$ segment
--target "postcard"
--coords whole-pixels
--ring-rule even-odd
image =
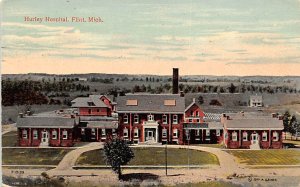
[[[230,0],[190,0],[186,1],[172,0],[114,0],[110,1],[96,0],[53,0],[49,1],[29,0],[1,0],[1,7],[1,149],[1,181],[3,186],[163,186],[300,186],[300,11],[300,0],[258,0],[246,1]]]

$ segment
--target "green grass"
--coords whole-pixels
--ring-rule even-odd
[[[56,149],[52,148],[50,149],[44,148],[40,149],[36,148],[8,148],[6,149],[2,149],[2,164],[7,165],[57,165],[62,159],[71,149]]]
[[[17,145],[17,131],[12,131],[7,133],[3,135],[2,136],[2,147],[16,147]]]
[[[196,144],[192,146],[201,146],[206,147],[219,148],[224,148],[224,145],[222,144]]]
[[[234,150],[230,151],[226,151],[229,153],[233,155],[238,158],[239,162],[244,163],[248,165],[295,165],[300,164],[300,151],[294,150]]]
[[[188,165],[188,153],[189,155],[189,163],[192,165],[202,165],[211,164],[218,165],[219,163],[218,158],[214,155],[210,153],[201,151],[193,150],[182,149],[168,148],[168,165]],[[130,161],[129,165],[165,165],[165,148],[154,148],[148,147],[146,148],[133,148],[134,153],[136,158]],[[103,150],[94,150],[82,154],[76,162],[76,165],[106,165],[103,155]]]

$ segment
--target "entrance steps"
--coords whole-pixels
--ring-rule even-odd
[[[259,144],[252,144],[251,146],[250,144],[250,149],[253,150],[260,150],[260,148]]]

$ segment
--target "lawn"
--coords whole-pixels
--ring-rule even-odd
[[[238,158],[239,162],[244,163],[248,165],[296,165],[300,164],[300,151],[296,150],[233,150],[229,151],[225,151],[233,155]]]
[[[57,165],[68,152],[72,150],[73,149],[69,149],[41,148],[42,149],[36,148],[5,148],[7,149],[2,149],[2,164],[7,165]]]
[[[196,145],[192,145],[195,146],[209,147],[216,148],[224,148],[225,147],[224,144],[194,144]]]
[[[17,131],[12,131],[7,133],[3,135],[2,136],[2,147],[16,147],[17,145]]]
[[[202,165],[211,164],[218,165],[219,163],[218,158],[214,155],[210,153],[201,151],[193,150],[182,149],[168,148],[168,165],[188,165],[188,153],[189,155],[189,163],[192,165]],[[165,165],[165,148],[154,148],[148,147],[146,148],[133,148],[134,153],[136,157],[131,161],[130,161],[129,165]],[[103,155],[103,150],[94,150],[82,154],[76,162],[76,165],[106,165]]]

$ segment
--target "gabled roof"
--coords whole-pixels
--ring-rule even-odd
[[[223,123],[224,124],[224,128],[229,129],[254,129],[252,130],[259,129],[263,129],[268,130],[270,129],[283,130],[283,121],[278,119],[279,118],[274,118],[270,116],[264,116],[260,114],[254,115],[256,114],[250,113],[252,114],[244,113],[246,114],[240,113],[232,115],[228,117],[230,118],[229,119],[225,119]]]
[[[16,126],[23,128],[21,127],[44,128],[73,128],[76,123],[74,118],[55,117],[37,116],[29,116],[25,117],[19,118],[17,120]]]
[[[129,94],[125,96],[119,96],[117,99],[117,112],[120,113],[132,112],[143,113],[184,113],[185,107],[185,102],[184,97],[182,97],[178,94]],[[138,101],[136,102],[130,102],[134,100]],[[169,102],[170,100],[174,100],[174,102]],[[174,103],[172,104],[165,104],[167,103]]]
[[[188,105],[185,109],[185,113],[188,109],[189,111],[189,107],[190,108],[194,105],[199,106],[197,107],[201,108],[199,104],[195,101],[195,97],[190,105]]]
[[[105,95],[89,95],[89,97],[79,97],[71,101],[72,105],[72,107],[97,107],[106,108],[108,107],[100,98]],[[105,96],[108,100],[109,98]]]

